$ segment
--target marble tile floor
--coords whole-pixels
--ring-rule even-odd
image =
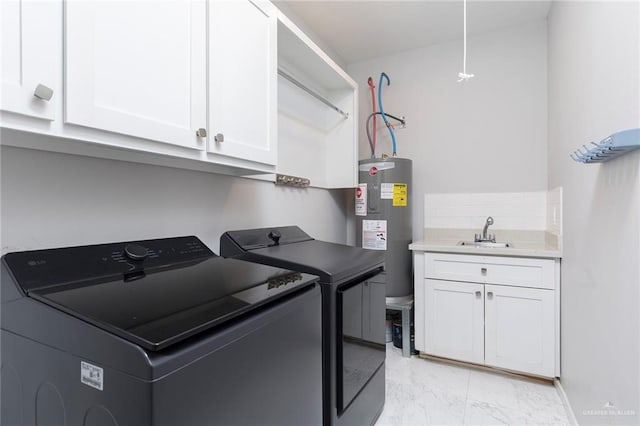
[[[387,348],[386,375],[386,398],[385,407],[375,426],[426,425],[497,425],[501,424],[518,425],[569,425],[569,419],[554,385],[488,371],[424,359],[414,356],[410,358],[402,358],[401,350],[388,343]]]

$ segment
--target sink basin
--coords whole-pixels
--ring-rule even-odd
[[[513,244],[509,243],[484,241],[479,242],[471,241],[461,241],[457,244],[460,246],[478,247],[483,248],[512,248]]]

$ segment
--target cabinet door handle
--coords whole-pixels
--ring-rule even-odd
[[[480,298],[482,294],[481,291],[476,291],[475,294],[476,298]]]
[[[50,88],[42,84],[38,84],[34,91],[33,95],[37,98],[46,101],[48,101],[52,98],[53,94],[53,89]]]
[[[491,292],[487,292],[487,297],[488,299],[492,299],[493,297],[493,292],[489,291]]]
[[[221,133],[219,133],[214,136],[214,141],[217,142],[224,142],[224,135]]]
[[[486,275],[487,273],[487,268],[483,267],[481,269],[481,273],[482,275]]]
[[[207,132],[205,128],[199,128],[196,132],[197,137],[203,138],[207,136]]]

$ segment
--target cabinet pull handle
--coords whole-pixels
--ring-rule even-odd
[[[53,89],[50,88],[42,84],[38,84],[34,91],[33,95],[37,98],[46,101],[48,101],[52,98],[53,94]]]
[[[481,291],[476,291],[475,294],[476,297],[479,298],[480,298],[482,294]]]
[[[482,275],[486,275],[487,273],[487,268],[483,267],[482,269],[481,267],[481,273]]]
[[[487,297],[488,299],[492,299],[493,297],[493,292],[489,291],[491,292],[487,292]]]
[[[214,141],[217,142],[224,142],[224,135],[221,133],[219,133],[214,136]]]
[[[207,136],[207,132],[205,128],[199,128],[196,132],[196,136],[202,138],[206,137]]]

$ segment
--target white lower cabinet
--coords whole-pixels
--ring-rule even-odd
[[[426,320],[425,324],[426,340],[425,352],[468,362],[484,363],[484,307],[483,284],[455,282],[427,279],[425,283],[426,293]]]
[[[424,274],[416,274],[416,348],[427,354],[547,377],[559,376],[559,260],[463,255],[440,253],[415,253],[416,272],[422,270]],[[512,277],[512,282],[505,278]]]
[[[555,303],[553,290],[524,288],[492,285],[485,285],[485,364],[517,371],[523,371],[550,377],[554,376],[555,358],[554,348],[555,336],[554,317]]]

